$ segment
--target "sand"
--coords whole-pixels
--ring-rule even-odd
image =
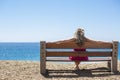
[[[74,69],[75,65],[72,63],[66,63],[68,64],[62,63],[57,63],[47,62],[47,67],[48,71],[47,69],[48,74],[45,76],[44,76],[40,74],[40,70],[39,66],[40,66],[39,62],[31,61],[0,61],[0,80],[120,80],[120,63],[119,61],[118,72],[116,73],[112,73],[107,69],[107,65],[106,62],[96,63],[92,63],[86,64],[88,63],[83,63],[79,65],[80,69],[79,71],[75,71]]]

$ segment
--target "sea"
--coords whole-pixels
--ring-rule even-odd
[[[7,42],[5,43],[0,43],[0,60],[24,60],[39,61],[40,59],[40,43],[38,42],[29,42],[31,43],[28,42],[24,43],[26,42],[23,43],[19,42],[21,43],[14,42],[10,43],[12,42]],[[120,43],[119,43],[118,58],[119,61],[120,59]]]
[[[36,61],[40,60],[40,43],[36,43],[38,42],[34,43],[36,42],[27,43],[29,42],[25,43],[20,43],[22,42],[18,43],[14,42],[16,43],[11,42],[13,43],[0,43],[0,60],[29,60]]]

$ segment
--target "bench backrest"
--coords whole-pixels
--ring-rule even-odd
[[[41,41],[41,46],[41,51],[45,51],[45,56],[48,57],[61,57],[76,56],[90,56],[95,57],[93,56],[98,57],[104,57],[109,56],[107,57],[112,57],[112,53],[113,54],[116,56],[117,56],[117,52],[115,53],[112,52],[117,50],[115,49],[118,49],[118,43],[115,41],[112,42],[114,43],[110,42],[112,43],[104,42],[93,42],[95,43],[91,42],[87,43],[87,41],[84,45],[80,46],[78,44],[71,42],[55,43],[46,43],[45,41]],[[88,51],[82,52],[83,51],[76,52],[71,49],[75,49],[73,48],[83,48],[88,49]],[[42,48],[43,47],[44,45],[44,48]],[[102,48],[102,52],[101,50]]]

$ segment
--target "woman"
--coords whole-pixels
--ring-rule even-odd
[[[76,44],[82,46],[84,43],[86,38],[84,36],[84,30],[80,28],[79,27],[75,33],[74,37],[76,41]],[[82,57],[76,56],[78,57],[70,56],[69,59],[75,62],[76,67],[75,68],[77,71],[79,68],[79,66],[78,66],[80,63],[80,61],[87,60],[88,60],[88,59],[87,55],[86,57]],[[86,49],[74,49],[74,51],[79,53],[79,51],[82,52],[86,51]]]

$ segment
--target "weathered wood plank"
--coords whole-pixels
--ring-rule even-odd
[[[45,41],[41,41],[40,44],[41,47],[40,52],[40,70],[41,74],[45,74],[46,72],[46,42]]]
[[[111,71],[113,72],[117,72],[117,68],[118,58],[118,41],[113,41],[113,46],[112,59]]]
[[[75,56],[82,56],[80,57],[85,56],[97,56],[95,57],[100,56],[98,57],[102,56],[100,57],[105,56],[112,56],[112,53],[110,52],[79,52],[81,53],[77,52],[46,52],[46,56],[49,57],[62,57]]]
[[[68,58],[47,58],[46,62],[47,61],[53,61],[66,62],[71,62],[73,61]],[[111,61],[111,58],[90,58],[86,61],[90,62],[94,61],[92,62],[97,61]],[[83,61],[83,60],[82,59],[82,61]]]
[[[88,41],[84,42],[84,44],[80,46],[81,45],[75,44],[77,43],[73,40],[75,39],[71,39],[69,40],[60,41],[54,42],[50,42],[46,43],[46,48],[112,48],[112,43],[108,42],[104,42],[98,41],[86,40]]]

